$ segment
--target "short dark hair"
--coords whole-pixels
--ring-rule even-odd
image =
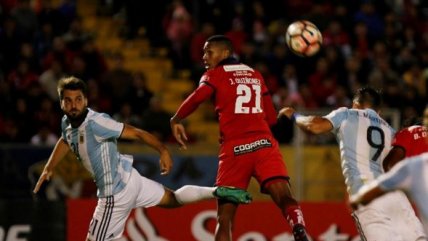
[[[86,83],[80,79],[73,76],[69,77],[65,77],[59,80],[57,89],[59,96],[62,101],[63,97],[64,90],[81,90],[84,96],[87,97],[88,93],[88,88]]]
[[[231,52],[229,53],[233,53],[233,47],[232,43],[230,39],[224,35],[214,35],[210,37],[205,41],[211,43],[213,42],[218,43],[224,45],[225,48]]]
[[[353,101],[358,103],[361,105],[373,108],[373,109],[377,110],[380,108],[381,104],[382,101],[380,92],[370,87],[365,87],[358,89],[354,97]]]

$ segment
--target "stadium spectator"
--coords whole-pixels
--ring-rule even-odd
[[[86,74],[84,75],[87,75],[89,79],[92,79],[99,80],[102,76],[108,69],[104,55],[101,52],[97,47],[94,41],[93,37],[89,37],[84,40],[82,48],[79,53],[79,55],[85,63],[86,67]]]
[[[164,109],[163,105],[163,101],[161,97],[154,95],[150,100],[149,105],[147,109],[143,109],[142,114],[142,128],[146,130],[159,139],[163,141],[167,141],[171,139],[171,130],[169,127],[169,122],[171,114]]]
[[[68,29],[62,36],[63,39],[67,47],[67,48],[76,53],[77,53],[83,48],[83,44],[90,38],[90,34],[86,32],[83,28],[82,24],[82,20],[79,18],[74,18],[71,23]]]
[[[37,15],[39,24],[39,30],[44,30],[48,25],[53,35],[57,36],[61,35],[67,31],[68,29],[68,23],[66,22],[66,18],[54,5],[53,0],[44,0],[41,5],[41,9],[39,11]]]
[[[121,109],[117,112],[113,114],[113,119],[114,119],[119,122],[122,122],[126,124],[129,124],[136,127],[141,127],[141,118],[137,115],[132,112],[132,108],[130,103],[126,103],[126,102],[122,104]]]
[[[52,99],[50,100],[56,101],[58,100],[57,87],[58,80],[64,76],[65,74],[63,71],[62,66],[59,61],[55,60],[53,60],[49,68],[43,72],[41,74],[39,78],[39,82],[44,92]]]
[[[33,72],[30,67],[30,63],[29,63],[25,60],[20,60],[18,63],[17,67],[11,71],[7,77],[7,80],[14,90],[21,93],[25,93],[29,91],[31,85],[38,83],[38,77],[37,73]]]
[[[209,22],[206,22],[201,24],[200,29],[201,30],[197,31],[192,35],[190,45],[190,56],[192,63],[192,75],[196,77],[203,73],[204,70],[202,57],[203,55],[202,49],[205,42],[208,37],[213,35],[214,33],[215,35],[215,27],[213,23]]]
[[[2,30],[0,33],[0,57],[1,68],[4,72],[3,74],[7,75],[12,69],[16,67],[18,60],[17,56],[19,52],[20,46],[22,40],[17,32],[16,26],[16,22],[11,16],[6,16],[4,20],[1,22]]]
[[[43,69],[45,70],[49,68],[54,60],[55,60],[59,61],[63,68],[64,72],[69,72],[71,69],[72,63],[74,58],[76,54],[74,52],[67,48],[66,44],[64,40],[61,36],[56,36],[53,40],[52,47],[41,60]]]
[[[189,69],[192,65],[189,53],[190,48],[189,43],[191,40],[194,29],[193,20],[191,15],[184,4],[181,0],[173,0],[169,7],[169,10],[165,16],[163,22],[167,38],[169,42],[170,50],[170,56],[173,62],[176,69]]]
[[[133,74],[133,78],[132,87],[130,92],[127,96],[127,102],[131,104],[132,110],[132,112],[138,114],[145,110],[149,108],[151,98],[154,96],[153,92],[149,89],[147,85],[147,81],[148,81],[146,76],[143,71],[138,71],[134,73]]]
[[[133,77],[132,72],[125,67],[126,58],[120,53],[114,53],[113,57],[113,65],[103,75],[100,82],[100,91],[104,93],[112,99],[116,100],[112,102],[112,108],[110,111],[113,113],[117,112],[120,108],[121,104],[127,99],[127,97],[131,92],[133,81]]]
[[[53,132],[50,129],[48,125],[46,125],[40,124],[40,125],[36,134],[32,136],[30,141],[31,145],[40,146],[50,146],[52,147],[57,143],[58,139],[57,135]]]
[[[17,33],[21,40],[26,41],[32,41],[37,30],[38,26],[38,20],[36,14],[32,9],[30,4],[30,0],[18,0],[16,5],[11,11],[11,16],[15,19],[16,23],[16,27]]]

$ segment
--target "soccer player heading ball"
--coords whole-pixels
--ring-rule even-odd
[[[308,240],[306,235],[304,219],[298,203],[292,196],[287,170],[280,152],[277,141],[273,137],[269,127],[276,122],[276,112],[262,75],[254,69],[237,61],[233,56],[233,50],[231,41],[223,35],[217,35],[211,37],[205,42],[203,60],[207,70],[201,78],[198,88],[185,100],[171,119],[171,126],[174,137],[183,149],[187,148],[186,144],[187,138],[184,126],[179,122],[195,111],[202,102],[214,98],[215,109],[217,113],[220,127],[220,145],[219,164],[216,182],[217,186],[230,186],[246,190],[251,177],[255,177],[260,184],[262,192],[269,194],[292,228],[295,241]],[[231,241],[231,228],[238,205],[219,199],[217,213],[218,213],[216,233],[215,232],[216,241]]]

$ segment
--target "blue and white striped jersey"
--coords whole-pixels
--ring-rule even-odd
[[[395,130],[373,110],[369,109],[360,110],[356,109],[350,109],[343,107],[331,112],[325,116],[332,123],[333,127],[332,131],[336,136],[340,149],[342,171],[344,176],[348,191],[350,195],[357,193],[360,188],[366,183],[373,180],[378,176],[383,173],[382,162],[389,151],[391,147],[391,143]]]
[[[113,195],[121,191],[125,186],[132,170],[132,164],[133,160],[132,156],[126,155],[122,155],[118,152],[117,141],[123,130],[124,124],[116,121],[106,114],[96,112],[88,108],[88,113],[82,124],[77,128],[72,128],[67,116],[63,116],[61,125],[62,131],[62,136],[84,166],[93,176],[98,190],[97,197],[105,197]]]
[[[405,159],[396,165],[387,173],[383,175],[377,180],[381,189],[387,191],[399,189],[405,192],[415,204],[419,212],[419,215],[424,227],[426,234],[428,234],[428,152],[427,152],[420,155]]]

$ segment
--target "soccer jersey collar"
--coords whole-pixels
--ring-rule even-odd
[[[229,57],[219,62],[217,66],[227,65],[234,64],[239,64],[239,62],[236,58],[232,57]]]

